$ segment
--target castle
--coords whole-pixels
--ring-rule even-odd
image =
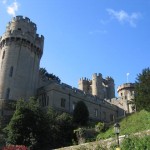
[[[46,108],[50,106],[58,111],[62,112],[66,112],[72,114],[76,104],[79,101],[84,101],[89,111],[89,115],[91,120],[97,120],[105,122],[109,122],[114,121],[115,118],[122,117],[126,113],[132,113],[134,110],[133,105],[129,103],[134,97],[134,84],[128,83],[122,85],[118,88],[119,98],[115,98],[115,93],[114,80],[110,77],[103,78],[101,74],[93,74],[92,79],[82,78],[79,81],[79,89],[73,87],[64,83],[60,83],[52,79],[48,79],[39,72],[39,66],[41,57],[43,53],[44,37],[40,36],[36,33],[37,28],[35,23],[31,22],[29,18],[20,16],[15,16],[12,20],[6,27],[6,31],[0,38],[0,116],[9,116],[12,112],[8,108],[9,102],[17,100],[21,98],[27,100],[31,97],[36,96],[42,106]]]

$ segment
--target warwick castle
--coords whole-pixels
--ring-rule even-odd
[[[44,36],[40,36],[36,33],[37,29],[36,23],[31,22],[29,18],[21,16],[16,16],[7,24],[5,33],[0,37],[0,116],[8,116],[12,114],[12,110],[9,109],[9,104],[22,98],[22,99],[27,100],[31,97],[37,97],[41,105],[46,108],[50,106],[54,109],[61,112],[66,112],[72,114],[76,104],[79,101],[84,101],[89,111],[89,115],[91,120],[95,120],[105,122],[110,122],[117,118],[122,117],[127,113],[131,113],[135,111],[134,106],[130,102],[134,97],[134,83],[126,83],[119,86],[117,90],[119,97],[115,99],[115,89],[114,82],[113,78],[109,77],[103,78],[101,73],[93,74],[91,79],[81,78],[78,83],[78,88],[75,88],[65,83],[59,82],[53,79],[47,79],[39,70],[40,59],[41,59],[43,52]]]

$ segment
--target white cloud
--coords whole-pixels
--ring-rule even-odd
[[[111,17],[117,20],[121,23],[127,22],[128,23],[133,27],[136,27],[136,21],[141,17],[141,13],[134,12],[130,14],[129,14],[123,10],[119,11],[116,11],[112,9],[106,9],[106,10]]]
[[[14,1],[11,5],[7,7],[7,13],[10,15],[15,16],[17,11],[18,11],[18,9],[19,5],[17,1]]]

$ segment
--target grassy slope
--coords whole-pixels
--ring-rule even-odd
[[[123,119],[120,123],[120,135],[124,135],[126,134],[130,135],[129,134],[138,132],[150,129],[150,112],[148,112],[144,110],[143,110],[139,112],[137,112],[131,115],[126,118]],[[108,129],[105,133],[100,133],[97,137],[97,139],[103,139],[113,137],[115,136],[113,126],[112,127]]]

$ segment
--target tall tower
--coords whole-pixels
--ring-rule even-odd
[[[39,66],[40,61],[43,51],[44,37],[37,34],[36,33],[37,28],[35,23],[34,25],[34,23],[30,21],[30,19],[26,17],[24,19],[22,16],[18,16],[13,18],[11,22],[8,23],[5,33],[0,38],[0,100],[17,100],[21,98],[26,99],[30,97],[35,95],[38,86]]]
[[[92,95],[98,96],[99,98],[103,99],[104,98],[104,94],[103,81],[102,74],[98,73],[100,74],[96,74],[96,73],[92,75]]]
[[[113,78],[109,77],[105,77],[107,78],[105,79],[107,82],[107,99],[110,99],[115,98],[115,86]]]

